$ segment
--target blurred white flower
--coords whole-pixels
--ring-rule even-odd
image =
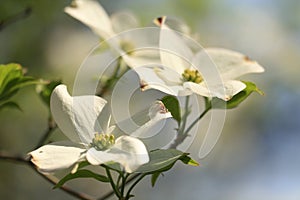
[[[142,141],[134,137],[128,136],[121,136],[115,139],[113,133],[115,126],[110,126],[110,116],[108,119],[105,127],[101,128],[97,120],[107,101],[97,96],[70,96],[65,85],[59,85],[54,90],[51,96],[51,111],[54,119],[61,130],[71,141],[65,142],[58,142],[45,145],[29,153],[31,160],[42,173],[50,173],[56,170],[68,168],[81,161],[86,160],[93,165],[99,165],[111,161],[119,163],[123,166],[125,171],[130,173],[137,169],[140,165],[147,163],[149,159],[148,153],[146,148]],[[157,109],[157,115],[149,121],[157,122],[161,119],[170,117],[170,113],[162,112]],[[142,132],[149,129],[149,122],[135,131]]]
[[[251,60],[246,56],[237,52],[225,49],[217,48],[207,48],[194,53],[179,34],[169,28],[165,23],[165,17],[156,19],[156,23],[161,27],[159,44],[160,48],[160,57],[162,66],[147,66],[135,68],[135,71],[139,74],[141,81],[141,89],[146,90],[151,88],[156,89],[171,95],[180,96],[185,96],[194,93],[207,97],[217,97],[227,101],[246,87],[244,83],[235,79],[245,74],[252,73],[259,73],[264,71],[264,68],[254,61]]]
[[[124,32],[138,27],[138,20],[132,13],[128,12],[121,12],[114,14],[110,17],[108,15],[101,5],[97,1],[93,0],[74,0],[71,5],[65,8],[65,12],[76,19],[80,21],[89,27],[92,31],[103,39],[117,54],[121,56],[128,66],[134,68],[134,67],[155,62],[157,62],[159,56],[157,51],[146,49],[140,50],[141,46],[147,46],[147,42],[150,46],[154,45],[149,43],[153,42],[152,38],[155,36],[149,31],[140,31]],[[116,35],[121,32],[125,34]]]

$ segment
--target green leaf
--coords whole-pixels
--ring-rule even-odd
[[[120,173],[123,172],[123,167],[118,163],[111,161],[112,162],[108,162],[106,163],[101,165],[102,167],[107,168],[111,170],[112,170],[116,171]]]
[[[246,84],[246,88],[231,98],[229,101],[225,102],[225,101],[218,98],[213,98],[211,102],[212,108],[223,109],[230,109],[235,108],[247,98],[252,92],[256,92],[260,94],[261,95],[265,94],[260,90],[257,87],[254,83],[250,82],[243,81],[244,84]]]
[[[24,76],[23,71],[21,65],[12,63],[13,64],[1,65],[0,66],[0,102],[3,102],[7,100],[17,93],[17,91],[21,88],[26,86],[36,84],[41,82],[29,76]]]
[[[83,170],[78,170],[76,173],[72,174],[71,173],[67,175],[63,178],[55,185],[53,189],[54,189],[58,188],[62,186],[68,181],[79,178],[93,178],[101,182],[109,182],[109,180],[106,176],[100,175],[88,170],[82,169]]]
[[[47,82],[49,83],[37,85],[36,89],[37,93],[38,93],[45,104],[49,107],[50,107],[50,97],[52,92],[56,86],[61,84],[62,83],[61,80],[55,80],[51,81]]]
[[[164,104],[166,108],[170,111],[173,117],[178,123],[179,125],[181,121],[180,105],[178,99],[174,96],[169,95],[164,97],[161,100]]]
[[[14,80],[17,79],[22,76],[22,67],[20,65],[16,64],[9,64],[7,65],[0,65],[0,94],[2,94],[9,83]]]
[[[188,165],[195,166],[199,166],[199,163],[191,158],[192,157],[186,156],[182,156],[180,159],[182,162]]]
[[[167,149],[165,150],[155,150],[150,152],[149,154],[150,158],[150,162],[147,163],[138,168],[137,171],[139,173],[147,173],[151,174],[159,172],[167,171],[172,168],[176,161],[181,160],[186,160],[189,158],[187,153],[184,153],[178,150],[174,149]],[[191,164],[188,162],[187,162],[187,163]]]
[[[9,102],[5,102],[0,105],[0,110],[2,110],[4,108],[14,108],[22,112],[23,111],[20,106],[16,103],[11,101],[7,101]]]
[[[153,173],[151,177],[151,183],[152,187],[154,187],[156,182],[157,181],[159,176],[160,176],[161,172],[155,172],[157,173]]]

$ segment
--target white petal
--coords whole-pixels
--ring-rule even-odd
[[[162,101],[157,101],[149,108],[149,112],[148,114],[151,120],[152,119],[153,119],[157,117],[158,115],[159,117],[160,118],[165,118],[172,117],[170,112],[169,112],[165,106]],[[167,117],[164,117],[165,116]]]
[[[184,69],[189,68],[190,64],[189,62],[193,56],[193,54],[189,47],[185,44],[183,39],[178,34],[178,32],[176,32],[170,29],[164,24],[164,20],[162,20],[161,27],[159,43],[161,60],[162,64],[175,70],[180,74],[182,74],[184,70]]]
[[[93,95],[98,92],[97,91],[97,85],[102,82],[103,82],[101,78],[111,77],[113,74],[115,70],[117,63],[118,62],[112,62],[112,60],[115,60],[115,54],[109,50],[105,50],[102,52],[97,52],[96,54],[97,49],[94,49],[93,54],[88,56],[83,65],[77,70],[77,74],[73,86],[73,92],[72,90],[73,95],[77,96],[78,95]]]
[[[127,65],[128,65],[132,68],[152,64],[160,64],[159,37],[160,29],[156,28],[151,28],[147,28],[139,29],[131,29],[130,31],[126,31],[119,34],[118,37],[121,43],[126,44],[127,42],[127,47],[123,48],[120,53],[125,61]]]
[[[122,160],[124,159],[124,155],[123,154],[119,154],[119,152],[115,153],[113,153],[106,151],[99,151],[94,148],[91,148],[87,151],[86,158],[90,164],[95,165],[100,165],[108,162]]]
[[[110,16],[111,20],[111,23],[113,27],[113,30],[117,33],[124,31],[126,31],[130,29],[137,28],[139,23],[137,17],[133,14],[134,13],[128,12],[122,11],[124,12],[119,12],[115,13]]]
[[[155,135],[156,135],[163,129],[167,119],[172,117],[171,113],[169,112],[161,101],[157,101],[154,105],[150,107],[149,112],[149,114],[150,120],[140,127],[130,135],[130,136],[142,138],[149,138]]]
[[[111,161],[119,163],[123,166],[126,172],[130,173],[134,171],[140,166],[148,162],[149,162],[149,156],[146,148],[144,144],[138,139],[133,137],[127,136],[122,136],[118,138],[117,137],[115,144],[111,149],[104,151],[97,151],[97,150],[93,148],[89,149],[86,156],[88,161],[92,164],[95,165],[99,165]]]
[[[231,81],[227,81],[224,83],[225,87],[225,96],[223,95],[218,96],[217,94],[217,97],[222,99],[226,101],[230,100],[233,96],[240,92],[244,89],[246,88],[246,86],[243,82],[236,80],[229,80]]]
[[[191,31],[190,27],[183,21],[182,20],[182,19],[175,17],[171,16],[173,17],[168,16],[165,21],[165,24],[170,28],[173,30],[177,31],[181,33],[190,35]]]
[[[171,69],[166,67],[167,68],[161,67],[139,67],[134,69],[140,77],[141,87],[142,90],[152,89],[156,89],[167,94],[173,95],[176,96],[178,95],[180,90],[183,90],[180,79],[181,77],[178,73]]]
[[[160,29],[155,27],[147,27],[145,28],[138,28],[123,32],[118,35],[121,39],[124,43],[124,41],[130,44],[130,46],[134,48],[135,52],[134,50],[133,56],[136,56],[136,54],[140,54],[138,55],[139,57],[142,53],[145,57],[146,54],[148,55],[146,57],[150,57],[154,55],[159,58],[159,45]]]
[[[110,19],[106,12],[105,11],[97,1],[93,0],[74,0],[71,6],[65,8],[65,12],[80,21],[88,26],[97,34],[101,37],[105,39],[113,35],[112,25],[111,24]]]
[[[51,110],[53,117],[56,122],[58,126],[67,137],[71,140],[75,142],[82,142],[88,144],[91,142],[95,132],[99,132],[102,130],[97,120],[99,115],[106,103],[106,101],[100,97],[89,95],[91,96],[79,96],[71,97],[69,94],[65,85],[58,85],[54,90],[51,96],[50,105]]]
[[[223,84],[218,84],[210,86],[210,88],[209,88],[204,84],[206,83],[197,84],[192,82],[188,82],[184,83],[184,87],[187,89],[189,89],[195,93],[206,97],[217,97],[222,99],[226,101],[230,100],[232,97],[244,89],[245,89],[246,85],[240,81],[234,80],[231,80],[227,81]]]
[[[210,92],[208,88],[204,83],[199,84],[192,82],[185,82],[183,85],[184,88],[192,91],[192,92],[202,96],[208,97],[212,97],[213,95],[211,91]]]
[[[111,115],[109,115],[106,125],[107,126],[103,128],[103,132],[107,134],[111,134],[114,130],[116,127],[115,125],[111,126],[110,127],[111,121]]]
[[[141,55],[136,55],[136,53],[134,53],[134,55],[130,56],[132,55],[123,54],[122,57],[126,64],[130,67],[134,69],[138,67],[144,66],[147,65],[158,64],[160,62],[158,58],[149,57]],[[140,54],[139,52],[138,54]]]
[[[82,159],[83,159],[85,150],[87,149],[76,147],[76,145],[70,147],[70,143],[56,142],[58,143],[54,143],[46,145],[45,145],[29,153],[31,157],[31,162],[35,164],[40,172],[45,173],[51,173],[57,170],[69,168],[70,167],[74,164]]]
[[[126,172],[131,172],[135,171],[138,167],[148,162],[149,162],[149,157],[148,152],[143,142],[140,140],[136,138],[128,136],[122,136],[118,138],[117,137],[115,144],[111,150],[111,151],[118,150],[123,153],[126,157],[126,159],[122,161],[118,161],[124,166]]]
[[[236,78],[249,73],[259,73],[264,72],[264,68],[261,66],[256,62],[251,60],[246,56],[240,53],[233,51],[225,49],[215,48],[208,48],[204,50],[210,57],[217,67],[221,75],[223,80],[235,79]]]
[[[115,122],[118,126],[117,128],[123,131],[122,136],[125,132],[125,134],[129,135],[138,128],[149,120],[149,108],[156,100],[164,97],[165,95],[164,93],[157,90],[150,90],[144,91],[140,90],[139,79],[137,73],[133,70],[129,70],[123,75],[115,86],[112,94],[110,107],[113,118]],[[116,131],[113,132],[116,133]]]
[[[171,86],[182,85],[182,75],[178,73],[171,68],[167,67],[157,67],[153,69],[155,70],[154,71],[160,79],[164,81],[166,84],[167,85]]]

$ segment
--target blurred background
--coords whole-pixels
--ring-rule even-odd
[[[199,42],[204,46],[222,47],[242,52],[260,63],[267,71],[263,74],[246,76],[244,80],[253,80],[265,93],[265,97],[254,94],[238,108],[228,111],[225,126],[219,142],[210,155],[201,161],[201,166],[197,168],[184,166],[178,163],[174,169],[161,177],[153,189],[148,178],[135,189],[136,199],[152,200],[158,199],[247,200],[259,199],[286,200],[296,200],[300,199],[300,126],[300,78],[300,0],[275,1],[267,0],[225,0],[221,1],[175,0],[132,1],[128,0],[99,1],[109,14],[122,10],[131,11],[137,15],[143,25],[149,25],[156,16],[166,15],[178,17],[191,26],[192,33],[197,33]],[[23,0],[0,0],[0,21],[10,19],[30,7],[32,12],[27,16],[15,21],[0,29],[0,64],[14,62],[19,63],[28,69],[28,75],[50,79],[61,79],[71,88],[77,71],[77,70],[87,54],[99,39],[87,27],[65,14],[62,10],[72,1],[62,0],[45,1]],[[22,106],[23,112],[7,109],[0,111],[0,150],[6,150],[23,155],[32,150],[47,127],[48,110],[35,93],[34,87],[28,87],[18,93],[14,100]],[[59,190],[53,190],[51,185],[35,173],[29,167],[0,160],[0,199],[75,199]],[[89,180],[87,184],[79,184],[74,181],[69,183],[79,190],[99,196],[110,188]],[[62,138],[60,131],[56,130],[51,139]]]

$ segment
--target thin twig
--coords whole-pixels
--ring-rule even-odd
[[[102,97],[107,94],[108,90],[114,87],[117,82],[129,69],[129,68],[123,61],[122,63],[122,58],[120,57],[117,62],[118,62],[116,67],[114,71],[112,76],[104,82],[100,89],[96,94],[96,96],[98,96]]]
[[[208,107],[202,112],[200,116],[193,121],[190,126],[186,129],[185,134],[186,136],[189,132],[194,126],[198,121],[202,119],[202,117],[204,117],[207,112],[211,109],[211,106]]]
[[[117,195],[116,196],[120,198],[121,196],[119,189],[120,188],[117,188],[115,184],[109,169],[108,167],[104,168],[106,169],[106,173],[108,178],[109,178],[111,186],[113,190],[113,193]]]
[[[178,134],[176,138],[172,144],[171,144],[169,148],[174,149],[176,149],[189,135],[188,133],[190,132],[192,128],[196,125],[199,120],[203,118],[207,112],[211,109],[211,106],[209,106],[197,117],[185,131],[183,130],[184,132],[182,134]]]
[[[49,118],[48,123],[48,128],[43,135],[36,146],[35,149],[41,147],[54,131],[57,127],[57,126],[53,120],[54,119]]]
[[[57,181],[46,175],[39,172],[35,166],[30,162],[30,158],[14,154],[4,151],[0,151],[0,160],[15,162],[28,165],[30,167],[38,174],[47,181],[52,184],[55,185],[58,183]],[[78,199],[83,200],[94,200],[96,199],[84,193],[81,193],[74,190],[66,186],[62,186],[62,187],[58,188]]]
[[[133,183],[129,189],[125,198],[127,200],[129,199],[131,194],[130,194],[133,189],[137,184],[138,183],[147,175],[149,174],[141,174],[141,176]]]
[[[98,200],[105,200],[114,195],[115,194],[114,191],[111,191],[109,192],[103,196],[97,199]],[[128,181],[127,179],[125,186],[126,185],[130,183],[135,180],[135,179],[139,177],[140,174],[139,173],[132,175],[129,179],[128,177]]]
[[[184,133],[188,117],[190,113],[189,104],[189,96],[187,96],[186,99],[185,103],[184,114],[183,114],[180,126],[177,132],[177,135],[174,141],[169,147],[171,149],[176,149],[178,145],[182,143],[183,141],[187,136],[184,135]]]
[[[100,90],[100,91],[97,92],[97,96],[103,97],[101,96],[103,96],[107,93],[109,89],[113,87],[118,79],[118,75],[121,67],[120,63],[121,61],[121,59],[118,59],[118,62],[116,67],[114,71],[112,76],[107,80],[106,80],[104,84]]]
[[[128,174],[126,174],[122,173],[122,174],[119,175],[123,178],[122,179],[121,194],[122,198],[123,197],[125,189],[126,184],[126,180],[128,176]]]
[[[32,13],[32,8],[30,7],[28,7],[26,8],[20,12],[3,20],[0,21],[0,31],[2,30],[11,24],[12,24],[20,20],[27,18],[29,15],[30,17],[31,11]]]
[[[185,105],[185,109],[184,114],[182,118],[183,118],[182,127],[181,125],[179,132],[178,130],[178,134],[183,134],[183,133],[185,129],[188,117],[188,116],[190,113],[189,102],[190,96],[187,96],[186,98]]]
[[[0,160],[3,160],[13,162],[19,163],[28,164],[29,160],[30,159],[27,159],[20,155],[12,154],[8,152],[4,151],[0,151]]]
[[[78,198],[76,199],[85,200],[95,200],[95,198],[88,195],[88,194],[80,192],[78,192],[72,189],[71,188],[64,185],[59,188],[60,189],[74,197]],[[34,165],[30,163],[30,164],[35,171],[43,178],[50,183],[54,185],[55,185],[59,182],[55,180],[54,180],[48,176],[45,175],[38,172]]]

